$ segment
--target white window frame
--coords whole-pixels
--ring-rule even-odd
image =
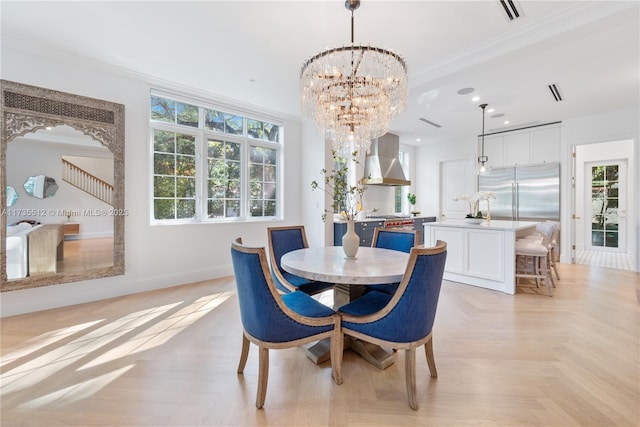
[[[149,219],[151,225],[173,225],[207,223],[262,222],[282,220],[284,205],[283,196],[284,138],[284,120],[268,115],[240,109],[227,105],[218,104],[212,101],[189,97],[157,89],[151,89],[147,102],[148,138],[148,157]],[[159,130],[187,134],[195,136],[196,187],[195,192],[195,217],[180,219],[156,219],[154,208],[154,130]],[[238,217],[207,218],[207,179],[205,175],[207,168],[207,142],[209,138],[231,142],[240,143],[240,213]],[[250,216],[250,198],[249,149],[253,145],[276,150],[276,216]],[[152,95],[199,107],[199,128],[171,123],[151,120],[150,100]],[[204,123],[205,109],[214,110],[243,117],[243,135],[229,134],[206,129]],[[247,124],[247,120],[255,120],[279,126],[279,141],[271,141],[249,137]]]

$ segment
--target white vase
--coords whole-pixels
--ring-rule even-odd
[[[347,220],[347,229],[346,233],[342,236],[342,244],[345,255],[349,258],[355,258],[359,247],[360,238],[355,232],[355,220]]]

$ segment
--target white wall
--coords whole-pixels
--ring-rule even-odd
[[[125,104],[125,207],[130,212],[125,221],[125,275],[102,279],[7,292],[3,292],[0,299],[1,316],[6,316],[95,300],[224,276],[231,275],[230,242],[240,235],[248,245],[266,245],[266,226],[301,223],[301,179],[302,128],[298,119],[238,102],[222,99],[216,96],[130,74],[99,64],[50,52],[3,39],[0,78]],[[156,226],[150,226],[150,189],[149,130],[148,115],[150,90],[152,86],[180,92],[190,96],[208,98],[243,109],[284,119],[285,135],[284,162],[284,221]]]

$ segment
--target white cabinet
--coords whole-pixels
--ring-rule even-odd
[[[505,166],[518,165],[524,165],[531,164],[530,147],[530,132],[523,132],[519,133],[508,134],[504,135],[504,158]]]
[[[447,244],[447,255],[444,274],[444,279],[504,292],[508,294],[515,294],[515,244],[516,238],[535,232],[536,222],[493,220],[489,223],[485,222],[480,225],[470,224],[457,220],[450,220],[442,222],[425,223],[425,246],[434,246],[437,240],[444,240]]]
[[[484,153],[488,158],[487,167],[497,167],[558,162],[560,161],[560,125],[553,125],[519,131],[509,132],[485,137]],[[478,153],[482,153],[481,142],[479,139]]]
[[[504,159],[504,137],[501,135],[497,135],[495,136],[485,137],[485,154],[488,158],[487,167],[500,167],[505,166]]]
[[[554,127],[547,129],[542,129],[531,133],[531,163],[534,164],[546,162],[560,162],[560,127]]]

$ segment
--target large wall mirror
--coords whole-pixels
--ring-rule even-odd
[[[0,164],[0,194],[2,214],[0,218],[0,291],[8,291],[124,274],[124,224],[127,213],[124,204],[124,105],[4,80],[0,80],[2,106]],[[29,189],[39,189],[42,180],[42,197],[29,193]],[[9,195],[14,202],[11,206],[7,202]],[[6,193],[11,187],[16,195]]]

